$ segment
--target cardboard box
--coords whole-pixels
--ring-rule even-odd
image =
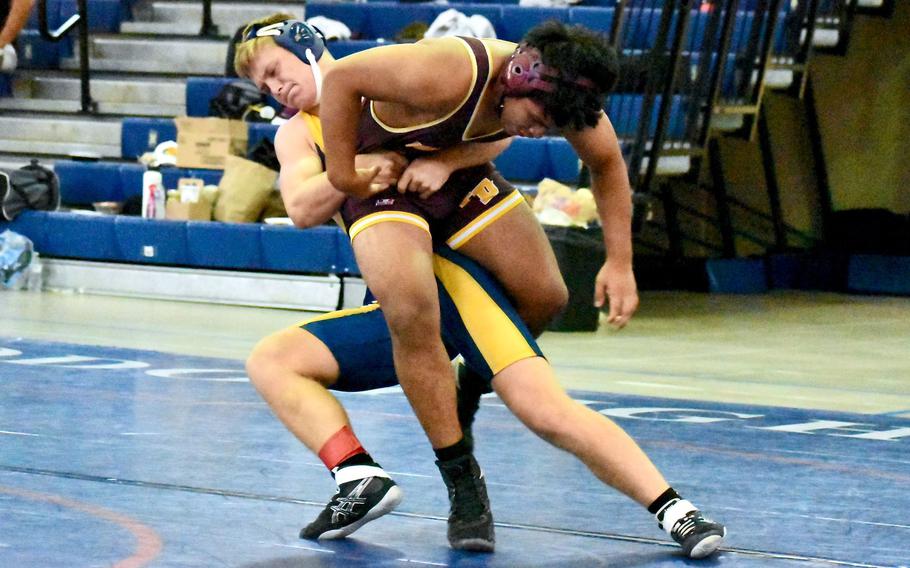
[[[177,146],[176,167],[216,169],[223,169],[227,155],[245,156],[247,151],[248,133],[248,124],[242,121],[214,118],[177,117],[175,121],[177,126]]]
[[[203,200],[194,203],[188,202],[181,202],[176,199],[168,199],[166,206],[166,219],[173,220],[199,220],[208,221],[212,219],[213,204],[209,201]]]

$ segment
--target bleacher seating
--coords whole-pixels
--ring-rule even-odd
[[[441,12],[452,7],[445,5],[380,1],[364,4],[317,1],[307,4],[307,17],[322,16],[341,21],[349,27],[357,40],[374,41],[379,40],[392,41],[405,26],[418,20],[430,24]],[[550,19],[581,25],[605,34],[610,32],[615,14],[612,3],[597,5],[588,4],[568,7],[529,7],[499,3],[458,3],[453,7],[468,15],[478,14],[488,18],[500,39],[517,42],[533,26]],[[643,50],[652,47],[656,39],[662,10],[658,8],[632,8],[626,16],[624,27],[629,31],[622,46],[626,49]],[[741,6],[734,23],[730,47],[734,51],[743,51],[747,46],[754,12]],[[700,49],[710,11],[693,10],[689,27],[689,37],[685,44],[692,50]],[[783,43],[784,21],[789,11],[789,3],[785,3],[780,11],[774,44],[781,50]],[[357,49],[346,44],[336,56],[344,56]]]
[[[429,25],[439,14],[453,6],[436,4],[384,2],[370,2],[366,4],[325,2],[321,1],[307,3],[307,17],[322,16],[340,21],[349,27],[354,37],[358,39],[380,39],[393,40],[404,27],[413,22],[422,21]],[[528,7],[499,3],[472,3],[459,3],[453,7],[468,15],[478,14],[487,18],[493,26],[499,38],[514,41],[518,41],[527,29],[540,22],[551,18],[566,22],[570,21],[572,10],[581,9],[589,14],[600,12],[607,21],[612,21],[612,9],[599,7],[569,8],[544,8]]]
[[[123,158],[135,159],[147,152],[154,150],[159,143],[169,140],[176,140],[177,134],[176,125],[173,119],[139,118],[128,118],[123,121],[121,140],[121,154]]]
[[[268,271],[352,273],[357,269],[347,239],[338,229],[329,227],[300,231],[285,227],[201,222],[149,221],[138,218],[26,212],[10,226],[34,239],[38,250],[51,256],[126,262]],[[337,58],[394,41],[401,30],[416,20],[429,24],[443,11],[453,7],[468,15],[479,14],[491,21],[499,38],[517,42],[532,26],[551,18],[609,33],[617,13],[616,0],[586,0],[583,5],[555,8],[518,6],[518,0],[452,0],[450,5],[373,0],[363,3],[318,0],[307,3],[306,17],[323,16],[344,22],[353,31],[355,39],[331,42],[329,48]],[[64,203],[84,207],[99,201],[122,201],[140,193],[144,168],[134,160],[163,141],[176,139],[176,126],[172,118],[125,117],[122,121],[120,155],[131,163],[56,160]],[[562,138],[516,139],[495,163],[508,180],[533,183],[546,176],[569,184],[577,181],[580,163],[570,144]],[[750,37],[759,0],[739,0],[720,84],[721,95],[737,102],[743,87],[754,76]],[[644,137],[651,140],[657,131],[661,97],[658,93],[650,109],[645,108],[646,85],[630,82],[608,99],[606,109],[626,152],[635,143],[642,120],[649,121]],[[659,0],[632,0],[625,15],[620,44],[623,54],[641,56],[654,47],[665,5]],[[710,56],[709,72],[723,54],[706,46],[710,18],[715,4],[695,3],[682,47],[681,82],[694,81],[695,71]],[[38,32],[35,14],[19,40],[20,61],[25,69],[58,69],[62,60],[73,56],[73,35],[56,44],[43,39]],[[684,147],[700,107],[692,93],[677,89],[672,96],[664,142]],[[121,22],[130,17],[133,0],[89,0],[89,28],[95,32],[118,32]],[[186,80],[186,113],[190,116],[207,116],[210,101],[231,78],[190,76]],[[794,50],[792,2],[782,2],[772,44],[775,54]],[[179,168],[164,168],[164,186],[176,187],[178,177],[196,177],[216,185],[222,171]],[[76,0],[47,0],[49,26],[54,29],[76,11]],[[249,149],[265,138],[273,140],[278,127],[266,124],[250,124]],[[10,81],[0,76],[0,97],[11,92]]]
[[[131,11],[132,0],[87,0],[89,29],[93,32],[115,32],[119,30],[121,22],[130,15]],[[47,19],[49,28],[55,29],[77,12],[77,0],[45,0],[47,8]],[[38,10],[34,9],[31,13],[25,28],[38,30],[39,26]]]
[[[72,57],[74,53],[74,38],[71,34],[55,42],[43,38],[39,31],[40,25],[37,8],[32,11],[24,29],[17,39],[19,53],[20,67],[35,69],[58,69],[62,58]],[[131,2],[127,0],[87,0],[89,32],[114,33],[119,31],[121,23],[130,13]],[[77,12],[77,0],[45,0],[47,8],[47,24],[50,31],[55,30]]]
[[[128,13],[128,4],[122,0],[88,0],[88,18],[89,30],[93,32],[102,32],[113,33],[119,31],[121,23]],[[76,0],[58,0],[59,21],[63,22],[78,12]]]
[[[141,180],[145,167],[137,163],[130,163],[58,160],[53,167],[60,178],[62,199],[65,204],[85,206],[102,201],[122,201],[141,192]],[[567,183],[574,183],[577,179],[579,170],[578,157],[564,138],[543,138],[539,139],[515,139],[512,144],[495,162],[500,171],[509,179],[520,181],[534,181],[547,177]],[[223,173],[219,170],[213,170],[166,167],[162,170],[164,186],[175,189],[179,177],[193,177],[202,179],[208,184],[217,184]],[[159,126],[152,126],[145,120],[128,119],[124,124],[124,153],[138,145],[132,139],[147,139],[147,132],[153,128],[164,130],[160,124],[168,123],[173,124],[172,120],[155,121]],[[266,124],[253,124],[250,129],[249,144],[251,148],[262,138],[273,139],[278,127]],[[172,138],[165,137],[158,140],[164,141]]]
[[[20,34],[17,40],[20,67],[28,69],[59,69],[61,58],[70,56],[73,50],[72,39],[68,37],[58,42],[52,42],[43,38],[36,29],[24,29]]]
[[[91,215],[60,212],[24,211],[12,222],[0,224],[0,230],[10,229],[30,238],[41,254],[54,257],[102,261],[300,273],[359,274],[347,237],[338,227],[324,226],[301,230],[290,227],[259,224],[227,224],[198,221],[164,221],[125,216]]]
[[[137,163],[121,163],[59,160],[54,165],[54,169],[60,179],[62,203],[74,206],[89,206],[96,202],[111,201],[120,202],[141,193],[142,177],[146,167]],[[176,188],[179,177],[189,177],[201,179],[207,184],[218,184],[222,174],[221,170],[192,169],[188,168],[165,167],[161,170],[165,187]]]

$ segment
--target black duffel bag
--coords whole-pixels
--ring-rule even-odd
[[[215,97],[209,102],[209,116],[229,119],[242,120],[250,122],[268,122],[269,120],[260,118],[258,112],[265,104],[266,98],[264,94],[260,92],[254,83],[248,80],[237,80],[224,85]]]
[[[60,207],[60,196],[59,179],[53,171],[39,164],[37,160],[32,160],[30,164],[21,168],[10,171],[0,169],[0,216],[3,220],[12,221],[22,209],[29,209],[55,211]]]

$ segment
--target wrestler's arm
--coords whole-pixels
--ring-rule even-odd
[[[290,217],[297,228],[305,228],[320,225],[328,221],[339,209],[347,196],[332,186],[325,173],[306,124],[296,118],[280,127],[275,140],[276,154],[281,165],[279,185],[283,201]],[[486,143],[469,143],[439,152],[432,160],[445,170],[451,171],[488,162],[504,150],[509,144],[508,140]],[[382,172],[380,179],[384,182],[392,183],[407,163],[404,158],[391,152],[377,154],[359,155],[355,158],[358,166],[380,165]]]
[[[602,114],[596,126],[566,133],[566,137],[591,172],[591,184],[602,226],[607,253],[607,259],[597,276],[595,291],[595,303],[599,308],[609,298],[609,322],[618,327],[623,327],[638,307],[638,294],[632,267],[632,246],[631,223],[632,213],[631,190],[626,167],[616,134],[606,114]]]
[[[308,129],[303,121],[292,119],[278,130],[275,140],[276,155],[281,166],[279,181],[280,192],[289,216],[297,228],[305,228],[319,225],[328,221],[338,211],[347,196],[335,189],[328,181]]]
[[[370,183],[376,171],[356,171],[354,160],[357,150],[356,136],[363,99],[399,104],[418,113],[432,114],[444,112],[454,107],[470,87],[473,76],[473,69],[463,47],[454,39],[439,39],[411,44],[390,45],[363,51],[340,60],[325,76],[320,114],[322,120],[327,159],[327,170],[329,179],[335,187],[351,195],[365,197],[371,194]]]
[[[34,0],[12,0],[5,23],[0,31],[0,48],[12,43],[21,31],[25,24],[29,16],[30,11],[34,4]]]
[[[460,169],[476,166],[490,162],[500,155],[511,144],[511,137],[498,141],[483,143],[465,143],[438,151],[434,153],[414,159],[403,172],[398,183],[399,192],[410,191],[417,192],[422,198],[426,198],[444,185],[452,173]]]

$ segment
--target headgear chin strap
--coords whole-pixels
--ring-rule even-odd
[[[251,26],[243,41],[247,41],[261,37],[273,37],[279,46],[291,52],[304,62],[309,65],[313,74],[316,92],[316,103],[320,102],[322,82],[322,74],[318,62],[325,50],[325,40],[323,34],[316,28],[300,20],[287,20],[272,24]]]
[[[526,44],[521,44],[512,55],[501,73],[500,78],[504,86],[503,97],[526,97],[541,93],[547,93],[555,91],[560,84],[594,90],[596,86],[591,80],[581,77],[571,79],[563,77],[555,70],[547,66],[543,61],[539,50]]]

